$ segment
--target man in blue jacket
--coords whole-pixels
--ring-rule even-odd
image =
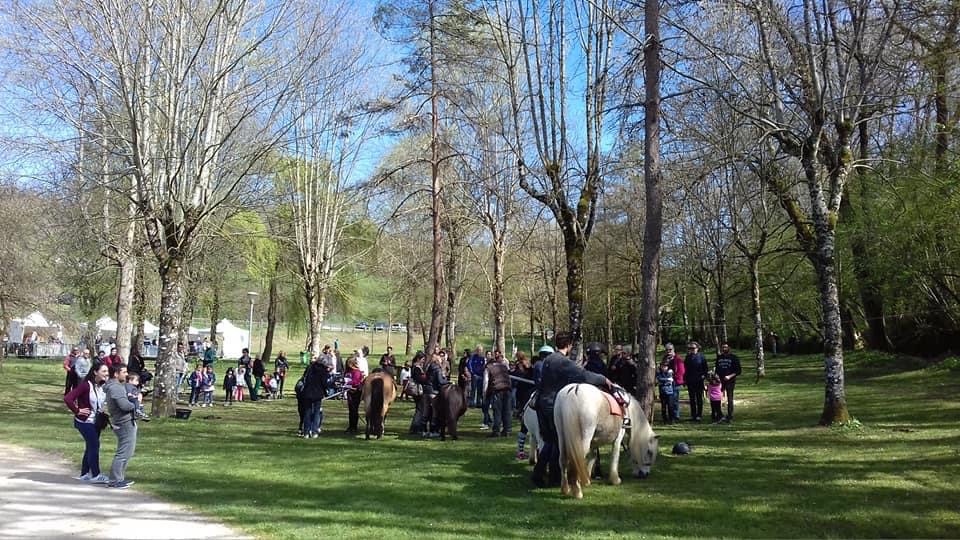
[[[467,365],[472,377],[471,381],[470,407],[481,408],[483,400],[483,380],[486,364],[486,360],[483,347],[478,345],[469,360]]]

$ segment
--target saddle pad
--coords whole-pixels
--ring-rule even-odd
[[[610,414],[616,416],[623,416],[623,410],[619,404],[616,400],[611,394],[602,391],[602,395],[606,398],[609,406]]]

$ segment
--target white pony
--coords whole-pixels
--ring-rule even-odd
[[[621,481],[618,470],[621,445],[624,435],[628,436],[628,446],[633,464],[633,474],[639,478],[647,478],[658,454],[658,437],[653,431],[636,398],[631,400],[627,412],[632,427],[624,430],[622,417],[611,415],[608,402],[600,389],[588,384],[568,384],[557,394],[554,410],[554,418],[559,438],[562,494],[582,498],[582,487],[590,485],[590,472],[593,468],[596,458],[593,450],[603,445],[612,443],[609,480],[612,485],[619,485]]]
[[[527,442],[530,442],[531,450],[528,460],[530,464],[536,464],[538,457],[538,453],[543,447],[544,443],[540,436],[539,423],[537,412],[533,407],[536,394],[533,394],[523,409],[522,420],[527,429]]]

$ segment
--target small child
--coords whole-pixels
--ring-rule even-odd
[[[402,367],[400,371],[400,387],[403,388],[406,382],[411,376],[411,370],[409,364],[405,363]]]
[[[265,386],[268,391],[270,399],[276,399],[278,394],[279,384],[279,374],[276,372],[265,381]]]
[[[191,393],[189,402],[189,406],[193,407],[197,405],[201,396],[204,374],[201,365],[197,364],[194,372],[191,373],[188,382],[191,389]]]
[[[223,384],[223,388],[225,392],[224,406],[229,406],[233,404],[234,398],[234,391],[237,384],[237,379],[232,366],[226,372]]]
[[[244,385],[242,381],[244,381],[246,374],[246,367],[240,365],[236,372],[236,377],[237,383],[234,388],[234,395],[235,401],[243,401],[244,395]]]
[[[713,371],[709,371],[707,377],[707,392],[711,407],[711,419],[712,423],[718,423],[723,417],[721,406],[722,394],[722,383],[720,377]]]
[[[140,390],[140,378],[139,374],[135,372],[130,372],[126,378],[125,388],[129,400],[135,407],[135,414],[136,418],[147,422],[151,421],[149,415],[145,412],[142,401],[142,394]]]
[[[203,376],[202,387],[201,386],[204,402],[202,406],[207,407],[213,407],[213,395],[215,387],[216,377],[212,365],[207,365]]]
[[[674,391],[674,383],[673,370],[669,368],[669,364],[665,361],[659,367],[656,377],[660,393],[661,413],[662,422],[665,424],[673,423],[671,412],[671,402]]]

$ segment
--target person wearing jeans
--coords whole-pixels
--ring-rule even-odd
[[[486,400],[493,405],[493,429],[489,437],[506,436],[510,433],[512,425],[512,412],[510,395],[512,387],[509,376],[509,370],[502,357],[496,356],[487,366],[484,383]]]
[[[685,381],[687,388],[690,401],[691,421],[701,421],[703,412],[704,402],[704,384],[707,374],[708,369],[706,361],[699,349],[699,344],[692,340],[688,345],[688,353],[684,359],[685,373]]]
[[[89,370],[84,380],[62,398],[66,405],[75,414],[74,425],[84,439],[85,447],[81,465],[81,475],[75,479],[86,482],[97,483],[106,483],[109,479],[101,473],[99,464],[100,432],[96,425],[97,413],[103,410],[105,406],[105,395],[102,387],[109,376],[109,369],[105,364],[93,369]]]
[[[322,409],[322,401],[325,396],[329,372],[327,367],[315,357],[308,366],[303,376],[304,385],[301,396],[304,401],[304,430],[303,437],[308,438],[317,438],[320,432],[323,414]]]
[[[126,381],[127,369],[126,364],[114,364],[109,368],[111,377],[104,387],[107,405],[111,419],[111,424],[117,439],[117,450],[111,468],[110,481],[107,487],[125,489],[134,483],[125,479],[125,473],[129,463],[135,453],[137,433],[137,427],[135,419],[135,406],[130,400],[125,386],[121,381]]]
[[[730,347],[727,343],[723,343],[721,347],[721,353],[717,358],[715,365],[715,373],[721,380],[723,392],[727,398],[727,415],[721,422],[728,423],[733,422],[734,414],[734,392],[736,379],[742,372],[741,364],[737,356],[730,351]]]
[[[486,361],[482,347],[478,345],[474,353],[466,363],[471,375],[471,393],[469,399],[471,407],[480,408],[483,401],[483,384]]]

